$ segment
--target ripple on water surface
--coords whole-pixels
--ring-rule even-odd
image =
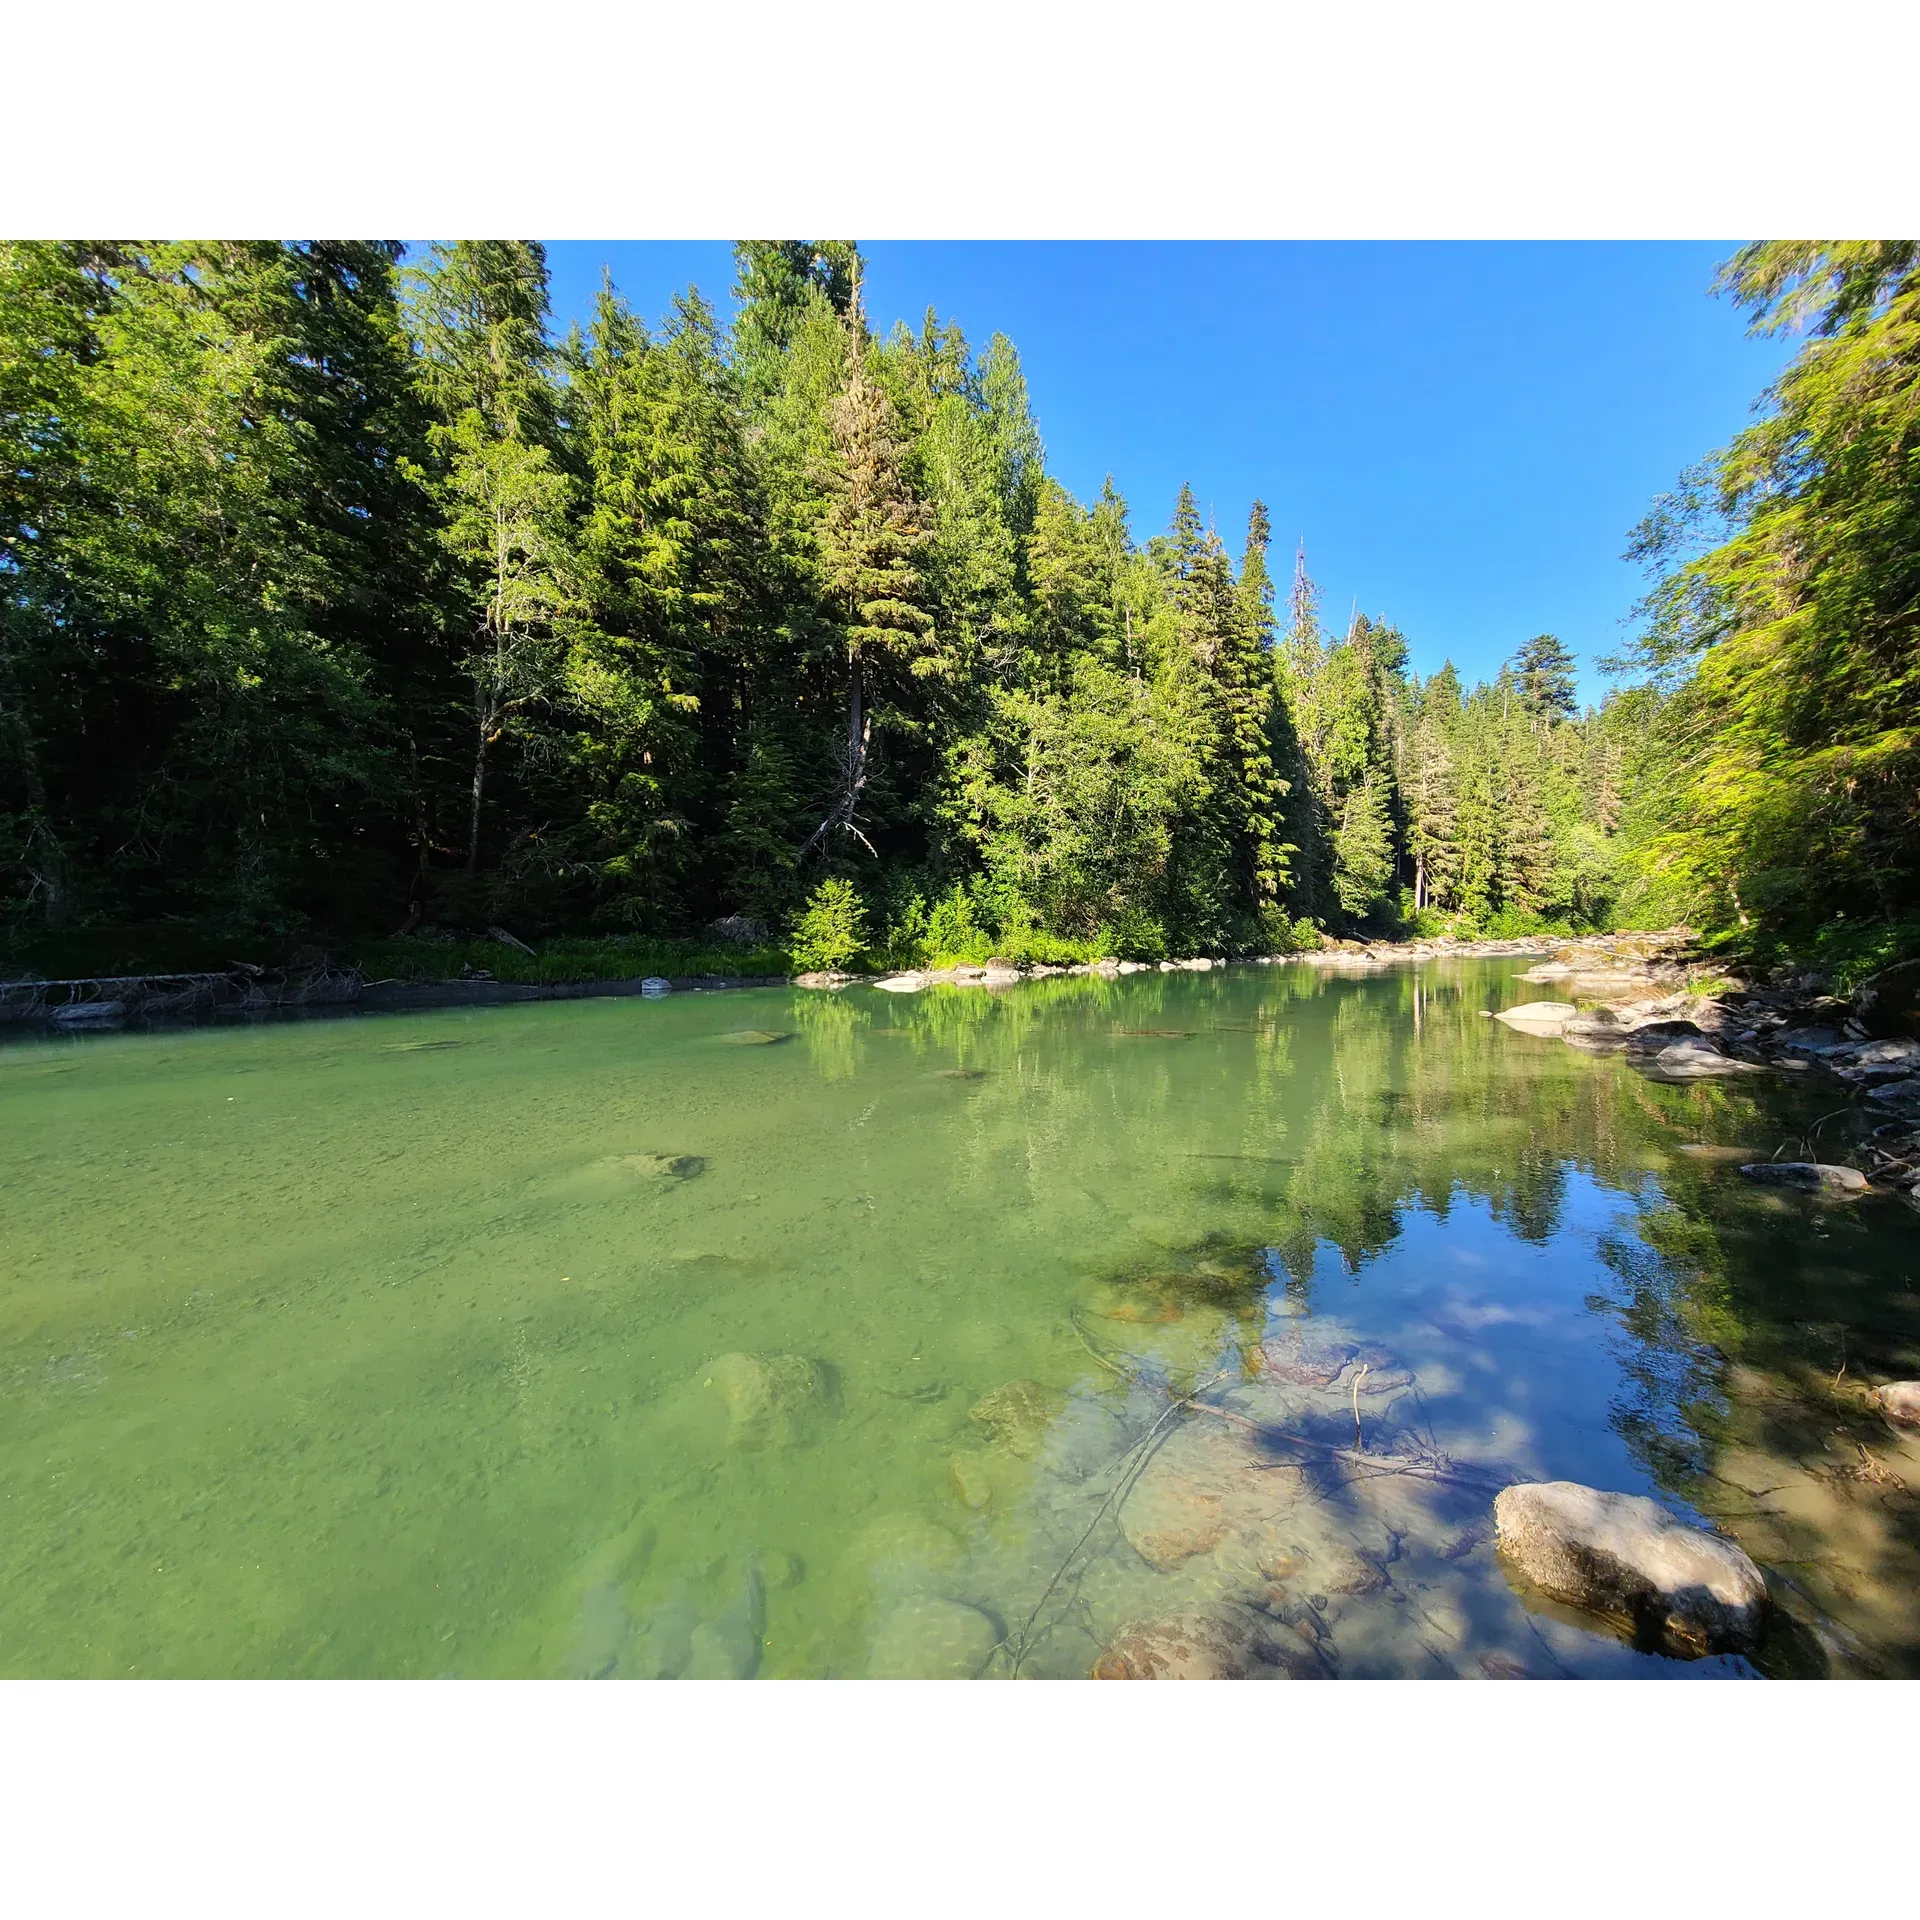
[[[22,1043],[1,1050],[0,1328],[0,1671],[11,1674],[762,1676],[1124,1674],[1165,1668],[1267,1676],[1913,1672],[1920,1662],[1915,1444],[1875,1414],[1859,1389],[1920,1368],[1914,1287],[1920,1218],[1876,1197],[1847,1203],[1747,1186],[1716,1147],[1789,1140],[1816,1117],[1809,1095],[1773,1080],[1676,1086],[1478,1017],[1521,996],[1512,964],[1480,961],[1347,978],[1301,967],[1035,982],[1006,994],[753,991]],[[1517,1585],[1494,1555],[1491,1500],[1511,1480],[1563,1478],[1654,1497],[1735,1537],[1768,1572],[1776,1622],[1758,1658],[1669,1659]]]

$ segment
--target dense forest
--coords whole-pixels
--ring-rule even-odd
[[[1015,344],[997,333],[976,349],[952,323],[870,330],[853,243],[742,241],[727,314],[690,291],[650,324],[607,285],[586,325],[556,338],[537,243],[453,242],[410,262],[395,242],[3,243],[0,260],[0,939],[15,966],[365,942],[498,926],[521,938],[708,939],[715,925],[803,962],[1287,950],[1337,934],[1664,924],[1681,918],[1735,945],[1862,963],[1920,938],[1920,269],[1913,243],[1760,243],[1730,262],[1722,284],[1759,324],[1809,335],[1749,429],[1661,500],[1632,540],[1652,579],[1618,692],[1582,712],[1570,652],[1550,633],[1526,640],[1490,685],[1413,673],[1406,637],[1365,613],[1329,628],[1303,552],[1277,567],[1264,507],[1224,538],[1182,489],[1165,530],[1142,534],[1114,487],[1081,502],[1050,476]]]

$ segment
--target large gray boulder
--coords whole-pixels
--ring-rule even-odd
[[[1897,963],[1861,983],[1852,997],[1854,1014],[1870,1034],[1883,1037],[1920,1036],[1920,958]]]
[[[1707,1078],[1740,1076],[1767,1072],[1766,1066],[1728,1056],[1703,1037],[1675,1042],[1662,1049],[1649,1060],[1642,1055],[1642,1069],[1650,1078],[1671,1083]]]
[[[1745,1178],[1758,1184],[1790,1187],[1795,1189],[1845,1194],[1859,1194],[1867,1191],[1869,1183],[1865,1175],[1852,1167],[1819,1163],[1759,1162],[1740,1166],[1739,1172]]]
[[[1500,1011],[1494,1017],[1517,1030],[1533,1034],[1557,1036],[1567,1023],[1578,1015],[1578,1008],[1570,1003],[1536,1001]]]
[[[1755,1650],[1764,1633],[1769,1603],[1764,1581],[1753,1561],[1733,1542],[1677,1519],[1649,1498],[1601,1491],[1568,1481],[1508,1486],[1495,1500],[1496,1543],[1507,1564],[1544,1593],[1629,1626],[1661,1650],[1682,1657]]]

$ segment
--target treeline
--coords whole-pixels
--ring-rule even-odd
[[[813,900],[807,936],[892,958],[1274,949],[1335,932],[1601,924],[1619,912],[1772,911],[1772,883],[1717,878],[1730,831],[1701,798],[1723,786],[1688,758],[1723,690],[1675,687],[1674,662],[1725,637],[1746,576],[1689,573],[1657,595],[1660,678],[1581,715],[1565,647],[1539,635],[1487,686],[1412,675],[1403,636],[1365,615],[1327,633],[1302,554],[1278,607],[1261,505],[1229,548],[1183,489],[1167,530],[1140,539],[1113,487],[1081,503],[1050,477],[1014,344],[997,334],[977,351],[952,324],[869,331],[850,242],[742,242],[726,318],[691,291],[649,326],[608,286],[586,326],[552,337],[543,251],[533,242],[457,242],[408,267],[394,243],[7,243],[0,256],[0,928],[16,955],[170,926],[196,939],[348,942],[411,927],[684,935],[721,920],[784,932]],[[1885,876],[1830,809],[1819,856],[1824,897]],[[1882,815],[1913,812],[1884,738],[1873,764]]]

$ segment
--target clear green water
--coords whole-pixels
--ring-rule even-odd
[[[0,1049],[0,1672],[11,1675],[834,1675],[967,1672],[1084,1675],[1114,1631],[1246,1584],[1219,1552],[1150,1565],[1114,1465],[1187,1388],[1321,1442],[1287,1512],[1311,1550],[1305,1572],[1266,1568],[1267,1605],[1294,1618],[1343,1526],[1385,1572],[1297,1631],[1338,1674],[1751,1674],[1744,1660],[1668,1661],[1511,1589],[1492,1553],[1486,1509],[1501,1480],[1562,1477],[1654,1495],[1721,1524],[1767,1567],[1781,1613],[1759,1671],[1908,1673],[1920,1666],[1916,1449],[1863,1408],[1855,1383],[1920,1373],[1920,1215],[1878,1198],[1843,1207],[1758,1191],[1683,1143],[1774,1146],[1831,1107],[1784,1083],[1671,1087],[1479,1017],[1532,993],[1499,961],[1338,978],[1297,966],[922,994],[747,992],[21,1042]],[[1450,1464],[1442,1510],[1400,1516],[1348,1482],[1355,1412],[1371,1453]],[[1253,1378],[1262,1341],[1350,1351],[1400,1392],[1348,1394],[1354,1370],[1290,1398]],[[992,1427],[969,1409],[1011,1381],[1037,1383],[1035,1420]]]

